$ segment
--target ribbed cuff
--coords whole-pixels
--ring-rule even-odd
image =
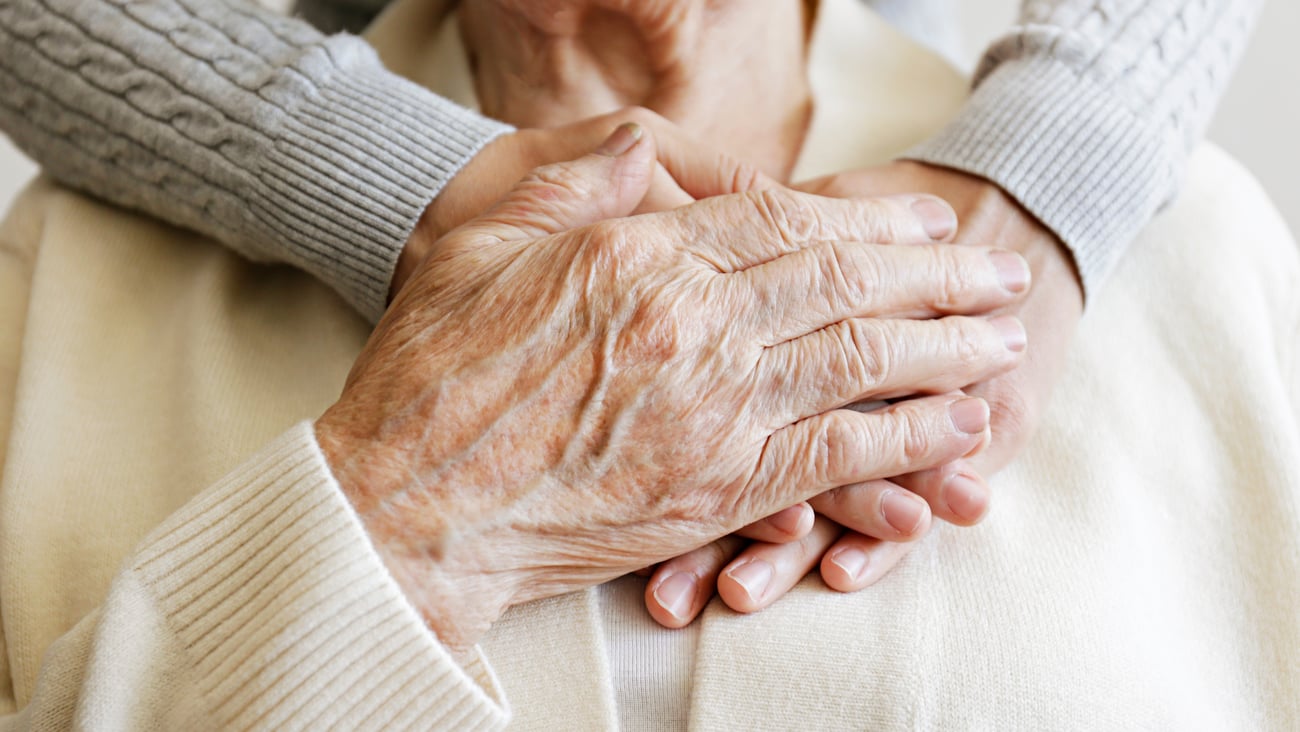
[[[980,82],[958,117],[938,135],[908,152],[905,157],[966,171],[997,183],[1061,238],[1073,254],[1087,295],[1093,295],[1141,228],[1174,191],[1181,154],[1179,144],[1160,120],[1142,116],[1124,103],[1115,87],[1048,58],[1004,61]]]
[[[260,213],[263,231],[288,245],[290,260],[335,288],[372,323],[382,316],[397,259],[422,212],[455,174],[488,142],[512,128],[449,102],[383,68],[373,50],[361,38],[338,35],[323,42],[324,54],[304,58],[297,67],[309,80],[307,92],[285,99],[289,114],[277,128],[271,154],[260,163],[259,175],[271,203]]]
[[[332,476],[315,441],[311,423],[301,423],[180,510],[146,540],[134,567],[155,597],[207,688],[203,690],[222,728],[371,729],[500,729],[509,720],[504,698],[487,664],[477,656],[462,667],[436,641],[386,570]]]

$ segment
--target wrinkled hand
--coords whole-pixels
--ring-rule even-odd
[[[484,211],[536,167],[573,159],[596,147],[613,127],[632,122],[652,131],[656,140],[658,161],[650,187],[637,208],[638,212],[664,211],[691,202],[696,199],[769,187],[774,184],[754,167],[698,145],[662,116],[643,108],[631,107],[550,129],[520,129],[492,140],[455,175],[426,209],[400,255],[389,291],[391,300],[446,233]]]
[[[1027,444],[1063,368],[1071,339],[1082,311],[1082,293],[1070,254],[1061,241],[1006,194],[988,181],[949,169],[902,160],[879,168],[827,177],[798,186],[803,190],[836,197],[882,196],[907,192],[929,192],[950,202],[962,223],[955,244],[979,246],[994,244],[1019,252],[1030,264],[1034,284],[1028,296],[1003,308],[999,313],[1017,315],[1025,324],[1029,344],[1024,361],[1015,369],[965,388],[966,393],[984,398],[991,407],[991,439],[987,447],[974,456],[913,474],[843,488],[810,501],[819,514],[810,532],[799,540],[780,544],[748,542],[732,536],[656,567],[646,590],[646,605],[653,618],[670,628],[686,625],[700,612],[716,590],[726,604],[737,611],[752,612],[773,603],[816,566],[828,586],[841,591],[856,591],[882,578],[929,529],[931,515],[961,526],[979,522],[989,506],[990,492],[984,479],[1006,466]]]
[[[943,390],[994,376],[1018,364],[1002,333],[1015,320],[960,316],[931,319],[937,312],[983,313],[1013,302],[989,250],[932,244],[906,198],[851,202],[777,190],[719,197],[670,211],[623,219],[646,194],[655,165],[654,139],[634,126],[622,126],[595,154],[535,171],[487,213],[448,235],[402,289],[357,360],[338,402],[316,421],[316,434],[329,465],[395,579],[446,645],[464,650],[513,604],[576,590],[698,547],[761,517],[832,488],[944,464],[971,450],[986,437],[988,407],[979,399],[945,396],[911,400],[870,415],[837,408],[862,399]]]
[[[960,228],[953,242],[960,245],[997,246],[1017,252],[1029,262],[1034,284],[1027,297],[1004,308],[1001,312],[1018,316],[1027,328],[1029,346],[1023,363],[1016,369],[968,388],[965,392],[988,399],[992,410],[992,438],[988,448],[968,463],[977,475],[991,476],[1009,464],[1030,441],[1053,389],[1064,369],[1068,350],[1083,310],[1083,292],[1071,253],[1056,236],[1001,189],[987,180],[951,169],[910,161],[899,161],[879,168],[833,176],[799,186],[801,190],[828,196],[882,196],[908,192],[930,193],[948,201],[958,213]],[[978,520],[989,503],[987,494],[974,496],[966,510],[937,510],[935,514],[955,523],[968,524]],[[958,464],[947,467],[942,477],[963,471],[965,466]],[[939,475],[926,475],[925,480],[932,484]]]

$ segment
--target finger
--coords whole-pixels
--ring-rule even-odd
[[[764,349],[755,367],[757,381],[766,396],[772,418],[783,424],[868,398],[883,399],[919,393],[941,394],[1013,369],[1023,358],[1026,334],[1013,315],[990,319],[955,316],[937,320],[849,319],[797,339]]]
[[[747,542],[735,536],[727,536],[705,546],[664,562],[656,569],[646,587],[645,602],[648,612],[655,621],[668,628],[679,628],[688,625],[703,609],[714,594],[718,575],[722,569]]]
[[[652,213],[670,210],[692,203],[696,200],[680,188],[665,168],[660,164],[655,166],[651,186],[642,200],[633,213],[637,214],[646,213]]]
[[[651,183],[655,166],[655,147],[653,137],[635,122],[620,126],[594,151],[578,159],[537,168],[487,211],[466,225],[465,229],[479,236],[508,240],[539,237],[630,214],[643,199]]]
[[[935,222],[926,219],[937,206],[951,215],[954,228],[956,219],[951,207],[940,199],[930,196],[911,195],[872,199],[843,199],[827,198],[780,188],[769,189],[703,199],[693,205],[647,218],[640,224],[660,232],[672,226],[689,252],[710,268],[723,273],[743,270],[824,241],[841,241],[898,244],[932,243],[944,237],[927,234],[927,226],[937,231]]]
[[[840,408],[795,422],[768,437],[752,476],[735,500],[737,515],[761,517],[835,487],[924,470],[963,456],[981,443],[988,426],[989,406],[979,398],[940,396],[909,400],[866,414]]]
[[[780,598],[817,566],[823,554],[842,532],[841,528],[829,519],[818,517],[810,534],[800,541],[783,544],[754,543],[747,547],[723,571],[717,580],[718,595],[731,609],[744,613],[754,612],[766,607]]]
[[[976,524],[986,515],[991,503],[991,491],[983,477],[966,460],[958,460],[937,467],[897,477],[894,481],[928,503],[933,516],[960,526],[968,526]]]
[[[675,187],[692,199],[696,199],[780,187],[778,183],[755,167],[697,142],[676,125],[654,111],[641,107],[630,107],[580,123],[583,130],[602,131],[621,123],[634,122],[652,131],[654,135],[658,160]],[[646,210],[667,210],[669,206]]]
[[[843,592],[852,592],[860,590],[878,581],[893,568],[915,547],[915,543],[895,543],[861,535],[854,532],[846,532],[823,556],[820,565],[821,576],[828,587]]]
[[[738,535],[752,540],[773,543],[785,543],[803,538],[811,530],[814,520],[814,511],[807,502],[802,502],[744,527],[734,532]]]
[[[682,190],[696,199],[777,188],[779,184],[754,166],[718,152],[707,149],[685,138],[676,126],[655,127],[658,149],[658,159]]]
[[[894,317],[925,318],[955,314],[979,314],[1003,307],[1021,298],[1030,286],[1030,266],[1017,253],[975,247],[943,245],[900,247],[841,242],[824,242],[783,256],[724,279],[746,289],[742,292],[764,306],[769,317],[760,321],[760,338],[769,343],[779,343],[850,317]],[[799,307],[777,305],[791,302],[797,296]]]
[[[792,184],[795,189],[832,197],[876,197],[888,195],[898,190],[896,178],[881,173],[880,168],[837,173],[810,180],[802,181]]]
[[[832,489],[811,499],[809,503],[816,512],[846,528],[867,536],[897,542],[906,542],[924,536],[930,528],[931,512],[929,505],[920,497],[888,480],[877,480]]]

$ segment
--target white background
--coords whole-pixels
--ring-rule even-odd
[[[1300,3],[1295,0],[1272,0],[1265,10],[1254,39],[1222,103],[1208,137],[1235,155],[1261,180],[1287,220],[1293,232],[1300,232],[1300,173],[1300,80]],[[968,61],[973,65],[985,43],[1012,22],[1018,0],[965,0],[962,8]],[[0,137],[0,210],[7,210],[10,198],[35,173],[35,166],[12,147],[7,138]]]

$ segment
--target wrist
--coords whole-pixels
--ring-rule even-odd
[[[448,229],[443,221],[444,217],[438,214],[435,200],[422,213],[397,259],[388,295],[390,305],[404,285],[434,249],[436,243]]]
[[[533,135],[526,130],[515,130],[500,135],[489,142],[448,181],[423,211],[398,258],[389,290],[390,302],[423,261],[434,252],[438,241],[449,232],[485,210],[541,161]]]
[[[424,494],[420,486],[411,485],[412,471],[403,469],[405,458],[368,440],[358,440],[350,431],[337,428],[334,414],[330,410],[314,424],[315,438],[342,494],[354,510],[376,553],[400,589],[431,630],[452,653],[459,655],[467,652],[511,604],[508,583],[473,570],[464,558],[476,556],[463,537],[448,529],[456,512],[449,501],[441,501],[446,519],[439,525],[422,525],[412,522],[410,517],[427,513],[410,510],[408,502],[418,502]]]

